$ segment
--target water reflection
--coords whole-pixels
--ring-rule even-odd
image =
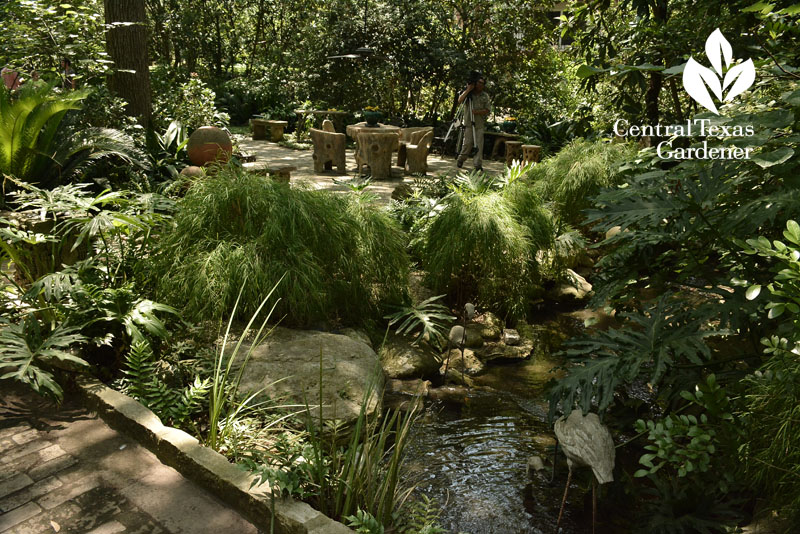
[[[440,521],[452,533],[489,534],[550,534],[554,532],[564,481],[560,476],[552,486],[549,481],[554,441],[552,430],[546,421],[547,410],[546,383],[555,376],[550,371],[560,363],[551,357],[548,349],[529,361],[490,367],[486,374],[476,378],[477,387],[457,402],[433,401],[426,406],[426,412],[417,425],[408,450],[407,467],[421,492],[436,499],[443,511]],[[567,506],[562,524],[564,534],[583,532],[582,506]],[[527,460],[534,455],[542,456],[547,469],[539,474],[527,475],[526,470]]]

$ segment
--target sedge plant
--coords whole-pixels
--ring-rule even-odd
[[[235,420],[249,404],[263,389],[249,394],[242,402],[237,400],[239,385],[248,362],[254,349],[267,335],[263,333],[278,302],[275,302],[261,324],[253,340],[237,370],[234,364],[239,358],[242,342],[250,331],[259,314],[283,279],[283,276],[272,288],[251,317],[230,355],[226,357],[225,352],[232,325],[244,286],[240,290],[224,336],[222,344],[215,358],[209,398],[209,430],[205,441],[207,445],[216,451],[232,427],[231,422]]]

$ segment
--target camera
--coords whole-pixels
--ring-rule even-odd
[[[481,72],[477,70],[472,70],[469,74],[467,81],[467,84],[476,84],[483,76]]]

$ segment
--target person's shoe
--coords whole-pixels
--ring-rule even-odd
[[[457,161],[456,166],[457,164],[457,168],[462,168],[463,166],[463,162],[461,161]]]

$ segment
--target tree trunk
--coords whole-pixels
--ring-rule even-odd
[[[146,13],[144,0],[104,0],[105,20],[109,28],[106,35],[107,52],[114,62],[114,68],[107,83],[111,92],[123,98],[128,104],[128,112],[139,119],[140,124],[149,127],[152,109],[151,104],[151,92],[147,46],[147,36]]]
[[[659,98],[661,90],[663,86],[663,77],[662,73],[658,71],[653,71],[651,75],[645,97],[645,110],[648,122],[652,125],[658,124],[659,120]],[[667,22],[669,16],[668,5],[668,0],[657,0],[653,5],[653,17],[656,22],[663,27]],[[654,60],[654,64],[659,65],[664,65],[663,57],[660,53]]]

